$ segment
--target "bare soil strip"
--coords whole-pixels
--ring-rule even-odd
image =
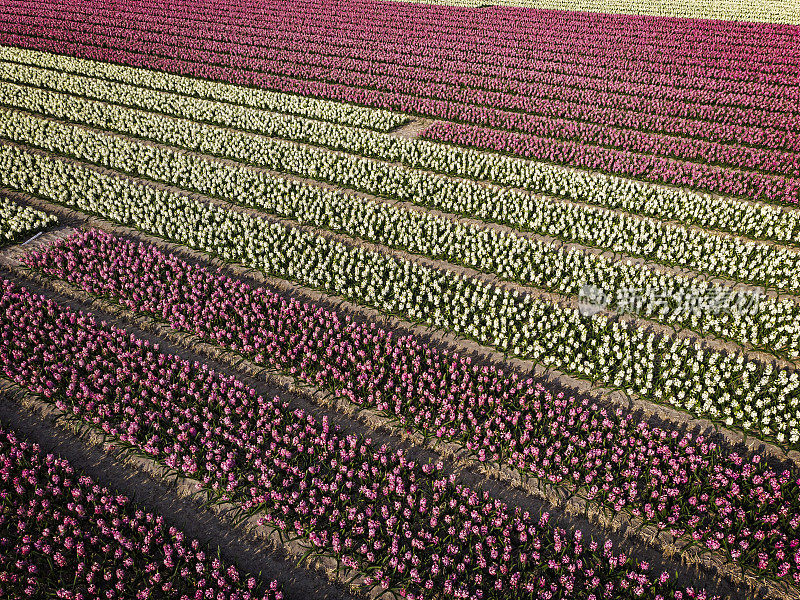
[[[421,117],[415,117],[408,122],[389,131],[388,134],[397,137],[411,139],[419,137],[424,131],[426,129],[438,121]]]

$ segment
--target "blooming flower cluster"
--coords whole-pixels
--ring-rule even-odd
[[[10,84],[0,88],[13,104],[62,118],[73,119],[197,150],[358,189],[451,212],[461,213],[506,223],[541,234],[643,257],[669,265],[678,265],[702,272],[786,291],[800,291],[800,252],[793,248],[718,234],[714,232],[579,204],[560,202],[506,188],[488,187],[480,183],[421,172],[348,154],[343,155],[316,148],[239,133],[190,121],[165,121],[160,115],[121,108]],[[21,132],[18,117],[5,123],[5,135],[24,142],[42,143],[42,134]],[[155,179],[168,178],[164,166],[149,164],[155,160],[146,156],[129,162]],[[59,145],[51,139],[48,148],[67,153],[79,152],[82,146],[74,141]],[[99,133],[100,144],[136,147],[135,143],[112,139]],[[200,169],[201,159],[182,156],[182,161]],[[215,164],[215,170],[234,171],[237,166]],[[47,123],[48,130],[57,130],[57,124]],[[148,148],[144,154],[157,154],[158,150]],[[66,135],[91,136],[85,131]]]
[[[643,397],[684,409],[795,447],[800,439],[800,376],[797,371],[737,353],[713,350],[697,339],[667,336],[601,314],[588,319],[575,310],[454,272],[342,242],[256,216],[208,204],[185,195],[151,187],[120,176],[100,173],[91,168],[0,144],[0,182],[54,200],[239,263],[418,322],[449,330],[502,350],[593,381],[634,391]]]
[[[0,363],[5,376],[43,396],[63,410],[182,473],[194,477],[223,500],[233,502],[289,535],[309,538],[316,549],[368,574],[371,581],[386,588],[402,588],[406,598],[448,597],[459,598],[551,598],[567,595],[584,598],[669,598],[706,598],[705,592],[676,589],[668,573],[650,574],[647,565],[615,550],[609,540],[584,540],[582,535],[549,524],[546,512],[538,518],[464,486],[443,475],[441,465],[419,464],[368,439],[340,433],[324,418],[320,421],[278,399],[266,400],[239,381],[170,355],[122,330],[101,324],[5,281],[1,303]]]
[[[514,6],[529,6],[541,9],[573,11],[588,11],[600,13],[597,18],[598,23],[602,23],[607,19],[613,19],[618,22],[625,22],[623,15],[647,15],[671,17],[667,22],[680,24],[688,19],[700,19],[774,23],[800,24],[800,17],[790,4],[765,1],[756,1],[743,4],[737,0],[723,0],[712,3],[708,3],[701,0],[674,0],[654,2],[650,0],[581,0],[577,2],[570,0],[499,0],[498,4]],[[481,0],[423,0],[437,4],[474,7],[480,5]],[[675,35],[684,33],[679,28]]]
[[[794,171],[787,176],[768,173],[783,168],[777,166],[782,159],[773,152],[764,151],[763,162],[743,155],[750,152],[734,152],[727,146],[711,148],[693,139],[659,139],[637,132],[602,129],[600,134],[588,135],[578,127],[571,140],[555,139],[540,131],[532,134],[476,127],[472,124],[436,123],[421,134],[426,139],[510,154],[540,161],[567,164],[586,169],[608,171],[621,175],[670,185],[691,187],[731,196],[795,204],[800,202],[800,180]],[[626,141],[638,137],[646,138],[648,149],[643,142],[636,152],[625,149]],[[689,158],[708,160],[710,164],[683,160]],[[793,163],[797,154],[792,152],[788,161]],[[721,165],[736,163],[736,169]],[[593,140],[600,145],[588,145]],[[670,154],[660,156],[659,151]]]
[[[794,468],[774,468],[757,456],[744,458],[701,437],[653,428],[626,415],[601,408],[584,399],[549,394],[541,385],[494,367],[475,365],[466,357],[434,349],[411,336],[398,337],[372,324],[359,323],[316,306],[286,299],[266,289],[252,287],[165,253],[94,229],[59,242],[26,258],[29,264],[94,294],[167,323],[171,327],[233,350],[256,362],[288,373],[361,406],[377,409],[396,419],[402,427],[464,445],[477,460],[498,463],[548,482],[571,486],[579,496],[600,502],[615,511],[625,510],[676,536],[690,535],[702,547],[725,552],[738,563],[756,567],[773,576],[791,575],[800,583],[800,567],[784,549],[800,547],[800,476]],[[760,566],[764,554],[767,566]]]
[[[26,7],[0,28],[2,42],[96,58],[364,104],[540,136],[516,150],[538,152],[548,159],[617,171],[626,168],[648,179],[712,189],[718,192],[756,196],[775,201],[798,202],[797,178],[741,171],[737,167],[781,169],[788,155],[779,150],[797,151],[800,140],[794,132],[799,115],[774,68],[777,61],[785,69],[795,65],[795,58],[777,59],[786,44],[781,31],[766,31],[764,38],[743,39],[748,55],[733,43],[720,47],[714,33],[697,36],[700,52],[672,46],[659,31],[648,31],[647,20],[635,25],[657,39],[637,43],[634,35],[624,41],[606,32],[598,38],[586,22],[559,19],[549,22],[539,13],[518,13],[519,23],[509,31],[500,12],[476,31],[468,29],[477,15],[461,13],[456,32],[424,20],[435,41],[429,49],[437,59],[453,52],[458,58],[480,44],[483,56],[477,73],[464,69],[465,60],[449,60],[446,67],[410,52],[407,33],[393,29],[379,5],[359,6],[362,16],[371,15],[374,20],[355,28],[355,44],[340,16],[309,2],[291,13],[252,6],[259,19],[243,10],[226,15],[226,28],[210,27],[184,3],[165,16],[159,6],[150,4],[123,11],[129,18],[119,22],[120,11],[95,3],[97,10],[91,23],[81,19],[72,6]],[[693,75],[702,67],[708,79],[723,78],[753,82],[765,98],[758,107],[740,107],[742,94],[719,96],[710,84],[674,99],[675,93],[645,88],[627,82],[632,67],[672,75]],[[531,73],[559,71],[576,53],[578,64],[590,64],[593,79],[621,80],[614,90],[586,86],[572,74],[556,82],[541,81]],[[735,168],[707,166],[684,141],[659,138],[661,134],[707,141],[704,157],[736,163]],[[421,18],[433,9],[399,6],[394,8],[401,20]],[[489,55],[504,58],[514,71],[495,73],[483,67]],[[541,48],[540,64],[520,57],[519,46]],[[576,28],[585,31],[590,43],[571,42]],[[631,60],[620,59],[614,50],[622,45],[631,49]],[[297,14],[314,14],[313,24],[295,20]],[[352,0],[342,0],[334,10],[350,11]],[[553,35],[564,26],[570,37]],[[518,41],[509,46],[506,35]],[[764,147],[752,151],[742,145]]]
[[[0,596],[5,598],[118,599],[123,600],[213,598],[220,600],[281,600],[283,596],[275,580],[263,591],[253,577],[245,578],[234,566],[225,564],[175,528],[167,526],[163,517],[142,511],[125,497],[96,484],[89,478],[75,471],[67,461],[42,452],[37,445],[22,440],[12,431],[0,429]]]
[[[205,99],[268,111],[276,111],[285,114],[379,131],[388,131],[408,121],[407,116],[383,110],[329,101],[209,80],[178,76],[170,73],[141,69],[133,69],[120,65],[96,61],[87,61],[69,56],[61,56],[29,51],[20,48],[5,46],[0,49],[3,60],[15,60],[68,72],[91,73],[99,78],[122,82],[157,90],[165,90],[183,96],[187,101]]]
[[[0,246],[18,241],[45,229],[58,221],[56,216],[17,202],[5,195],[0,194]]]
[[[683,327],[748,344],[772,353],[791,358],[800,357],[800,306],[788,299],[761,298],[739,311],[686,311],[676,297],[723,295],[734,301],[747,299],[747,292],[658,271],[648,266],[616,261],[591,253],[473,224],[460,224],[444,216],[416,211],[292,181],[238,165],[179,152],[1,108],[0,136],[97,163],[103,166],[262,209],[274,214],[403,250],[472,267],[520,283],[577,296],[585,284],[594,286],[617,298],[616,291],[636,288],[674,290],[674,298],[668,302],[651,303],[638,309],[642,314],[673,326]],[[168,138],[170,142],[186,138],[180,129],[174,131],[156,118],[138,118],[132,114],[129,131]],[[105,124],[109,119],[109,111],[91,110],[91,105],[77,102],[74,111],[55,111],[58,117],[95,114]],[[234,154],[225,147],[215,144],[214,129],[207,135],[194,136],[207,152]],[[271,159],[256,143],[250,146],[246,157],[263,164]],[[290,162],[309,167],[309,163],[275,152],[274,165],[283,166]]]
[[[215,102],[201,102],[194,98],[163,93],[174,89],[183,90],[201,80],[10,47],[0,47],[0,56],[11,63],[0,63],[0,78],[47,88],[204,122],[247,130],[403,164],[411,168],[440,172],[470,179],[486,179],[502,185],[526,189],[663,219],[679,221],[756,238],[800,244],[800,212],[783,210],[766,204],[755,204],[679,189],[671,189],[643,184],[638,181],[528,161],[503,155],[447,146],[418,139],[405,139],[358,128],[251,110],[247,107]],[[246,148],[259,141],[247,136],[236,138],[230,131],[230,140],[239,139],[235,147]],[[159,77],[171,77],[170,83],[152,89]],[[371,168],[370,162],[360,161],[357,168],[361,171]],[[325,170],[316,169],[312,174],[316,179],[325,176]],[[315,155],[307,154],[302,161],[315,161]],[[385,190],[370,188],[365,191],[382,194]],[[22,65],[37,65],[47,70],[27,68]],[[107,110],[119,112],[116,106],[105,106]],[[214,99],[227,99],[227,96],[209,95]],[[106,79],[111,77],[118,85],[111,85]],[[69,76],[65,73],[81,75],[88,78]],[[18,99],[28,95],[11,94]],[[139,120],[147,116],[137,112]],[[200,129],[206,134],[214,130]]]

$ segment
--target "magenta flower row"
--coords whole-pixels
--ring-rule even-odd
[[[706,89],[685,89],[668,86],[643,85],[628,81],[620,72],[616,78],[609,78],[607,70],[587,65],[578,73],[567,76],[553,71],[559,66],[557,60],[539,65],[529,60],[509,70],[494,66],[479,67],[468,61],[453,61],[449,56],[437,57],[410,55],[403,52],[403,41],[389,23],[371,22],[370,27],[390,37],[377,43],[368,39],[360,40],[360,45],[342,44],[339,18],[318,15],[318,9],[310,9],[327,24],[322,28],[320,21],[295,23],[291,28],[271,29],[268,24],[283,20],[283,15],[265,15],[259,28],[240,26],[229,32],[208,23],[167,15],[133,12],[129,13],[148,33],[143,39],[156,43],[166,38],[192,43],[209,39],[214,40],[214,49],[222,53],[236,52],[252,59],[288,59],[311,66],[341,68],[357,72],[406,77],[433,84],[442,84],[453,93],[453,88],[464,86],[487,92],[505,92],[511,89],[516,97],[504,94],[504,108],[531,111],[546,115],[566,115],[598,106],[621,111],[610,115],[625,115],[625,111],[645,112],[658,115],[784,130],[800,124],[800,109],[790,90],[769,95],[751,85],[748,97],[741,88],[734,93],[712,94]],[[63,10],[56,7],[44,12],[39,8],[24,11],[25,21],[77,31],[81,28],[80,22],[70,18],[65,24]],[[119,11],[106,9],[106,4],[97,4],[92,22],[92,30],[126,34],[128,25],[119,21]],[[553,39],[544,44],[541,40],[530,42],[530,47],[553,49]],[[358,33],[347,27],[348,42]]]
[[[778,149],[800,150],[798,127],[790,113],[738,108],[721,122],[710,122],[696,118],[720,118],[722,107],[711,104],[715,116],[701,108],[702,103],[655,98],[651,103],[633,93],[602,92],[574,86],[565,91],[561,85],[455,72],[445,68],[407,65],[380,45],[355,52],[352,42],[343,42],[333,15],[320,21],[329,24],[324,35],[301,30],[269,46],[253,43],[253,36],[239,36],[233,41],[210,38],[187,28],[188,19],[172,26],[147,13],[120,26],[118,17],[95,15],[89,23],[72,13],[68,5],[10,17],[0,28],[5,42],[169,70],[366,104],[553,138],[547,150],[526,148],[527,156],[548,155],[545,159],[719,192],[795,203],[797,181],[755,172],[742,172],[722,167],[754,169],[797,177],[797,155]],[[707,142],[698,146],[688,139],[665,136],[657,132],[696,137]],[[751,144],[762,148],[724,145],[732,142]],[[37,38],[44,29],[52,39]],[[773,97],[768,104],[783,106]],[[787,108],[797,102],[787,98]],[[675,106],[690,106],[683,112]],[[578,148],[565,151],[564,145]]]
[[[275,2],[204,2],[202,9],[190,1],[165,7],[157,2],[147,1],[135,3],[109,3],[97,7],[101,14],[116,13],[126,20],[170,25],[191,24],[187,29],[218,40],[260,42],[264,40],[292,38],[299,33],[324,33],[330,28],[342,33],[356,48],[375,43],[396,51],[401,47],[406,55],[451,58],[467,73],[471,65],[483,74],[488,66],[514,67],[541,60],[547,72],[564,72],[571,67],[582,71],[602,66],[602,78],[613,78],[620,69],[630,71],[624,79],[682,88],[698,88],[744,95],[755,93],[782,96],[799,92],[784,87],[797,85],[790,68],[800,66],[800,58],[795,41],[800,27],[762,23],[712,23],[707,21],[547,11],[494,7],[489,10],[467,10],[453,7],[405,4],[386,6],[378,2],[359,2],[355,13],[353,2],[295,2],[291,7]],[[14,13],[42,8],[35,1],[14,1]],[[68,0],[50,4],[67,11],[75,5]],[[284,27],[275,32],[268,23],[278,17]],[[757,90],[742,84],[764,82],[768,87]],[[297,14],[314,14],[315,20],[300,20]],[[408,38],[422,42],[410,48]],[[408,27],[395,27],[400,18]],[[691,78],[680,77],[691,72]]]
[[[689,136],[721,142],[736,142],[797,150],[800,146],[800,134],[796,133],[799,116],[745,109],[723,118],[723,122],[708,122],[704,119],[714,115],[698,108],[698,102],[683,103],[690,107],[683,111],[665,108],[670,102],[658,97],[651,102],[628,93],[617,101],[609,101],[607,94],[584,90],[572,101],[564,98],[565,92],[556,85],[546,90],[504,77],[495,78],[494,90],[484,89],[485,83],[467,74],[441,75],[443,68],[425,69],[376,59],[386,54],[382,47],[367,51],[367,58],[357,60],[349,46],[339,50],[342,56],[330,55],[337,39],[325,39],[312,46],[299,35],[277,47],[262,47],[247,41],[227,42],[197,38],[192,28],[168,28],[162,34],[163,25],[136,22],[120,24],[117,17],[94,17],[89,24],[71,20],[61,11],[44,8],[31,14],[19,15],[11,23],[2,25],[2,32],[38,37],[46,30],[45,37],[96,47],[131,51],[141,54],[155,54],[162,58],[181,58],[203,63],[206,67],[219,66],[316,82],[364,88],[374,92],[367,104],[384,103],[384,107],[429,114],[442,118],[473,121],[479,124],[499,126],[544,134],[557,126],[547,122],[555,117],[607,125]],[[392,103],[392,96],[384,97],[387,93],[409,96],[406,109]],[[446,112],[430,112],[439,105],[429,101],[439,99],[455,105]],[[781,106],[781,99],[769,98],[768,105]],[[786,98],[787,109],[797,101]],[[470,110],[481,109],[485,111],[472,114]]]
[[[142,511],[126,498],[96,484],[89,478],[75,471],[67,461],[42,452],[37,445],[22,441],[13,432],[0,429],[0,598],[58,598],[66,600],[112,599],[131,600],[160,599],[281,600],[283,596],[275,580],[263,591],[253,577],[244,578],[236,568],[205,552],[196,540],[187,538],[178,530],[167,525],[162,517]]]
[[[276,398],[268,401],[236,379],[217,374],[201,364],[184,361],[120,329],[109,327],[5,280],[0,305],[0,368],[6,377],[55,403],[58,408],[183,474],[200,480],[220,501],[236,503],[246,515],[256,510],[264,521],[289,535],[309,538],[318,551],[369,574],[371,582],[400,591],[408,598],[538,598],[707,598],[705,592],[677,589],[667,573],[651,574],[648,565],[614,550],[610,541],[583,540],[580,531],[570,533],[549,523],[546,512],[538,518],[460,485],[442,474],[441,465],[417,464],[398,451],[376,446],[368,439],[341,433],[324,418],[320,421]]]
[[[800,178],[783,177],[755,172],[735,170],[708,164],[681,161],[653,154],[640,154],[568,141],[454,123],[435,123],[422,133],[422,138],[431,140],[512,154],[537,160],[565,164],[673,185],[693,187],[733,196],[795,204],[800,202]]]
[[[77,234],[25,259],[30,265],[78,286],[92,294],[109,298],[136,312],[149,315],[175,328],[242,354],[257,363],[283,371],[365,407],[377,409],[396,419],[400,425],[430,436],[462,444],[477,460],[497,463],[549,482],[580,488],[585,496],[616,511],[626,510],[674,536],[690,535],[698,545],[725,553],[736,561],[775,577],[787,577],[800,584],[800,487],[795,469],[767,463],[758,456],[743,457],[701,437],[664,431],[581,399],[548,393],[540,384],[494,367],[473,364],[469,358],[433,348],[411,336],[398,336],[371,323],[361,323],[315,306],[288,300],[264,288],[256,288],[161,252],[155,248],[95,230]]]

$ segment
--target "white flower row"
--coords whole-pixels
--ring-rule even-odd
[[[177,75],[169,73],[38,51],[0,45],[0,60],[16,61],[72,73],[85,74],[111,80],[132,83],[136,85],[179,93],[198,98],[207,98],[235,104],[296,115],[382,131],[387,131],[409,121],[407,116],[389,111],[251,87]]]
[[[0,143],[0,177],[3,185],[49,198],[171,240],[299,282],[410,319],[457,332],[515,355],[524,356],[577,375],[637,392],[644,396],[769,437],[795,445],[800,439],[800,378],[797,371],[777,368],[771,363],[748,359],[745,355],[720,353],[704,347],[700,341],[667,337],[630,327],[601,315],[590,318],[541,300],[443,270],[337,242],[290,227],[204,203],[190,197],[144,185],[121,176],[101,174],[89,168]]]
[[[91,130],[0,107],[0,136],[5,138],[190,190],[263,209],[271,213],[356,237],[495,274],[502,278],[576,297],[584,285],[596,286],[615,298],[620,291],[635,288],[672,291],[675,295],[703,296],[732,293],[731,288],[660,272],[644,265],[621,262],[576,249],[564,249],[560,245],[476,225],[458,223],[452,219],[295,182],[244,166],[186,154],[169,148],[155,147],[142,141]],[[792,301],[763,298],[740,311],[685,313],[678,302],[651,305],[645,315],[672,326],[690,328],[700,333],[709,333],[791,358],[800,357],[800,305]],[[158,122],[137,121],[138,133],[150,137]],[[204,137],[206,144],[213,142],[213,137]],[[746,300],[745,292],[737,295]],[[65,111],[62,116],[75,116]]]
[[[144,89],[135,85],[151,84],[147,69],[126,69],[128,85],[33,68],[13,63],[0,63],[0,77],[10,80],[122,103],[148,110],[154,110],[190,119],[264,133],[272,136],[300,141],[392,162],[399,162],[411,168],[429,170],[471,179],[485,179],[504,186],[515,187],[667,220],[673,220],[750,237],[800,245],[800,209],[745,202],[682,189],[668,188],[605,174],[589,172],[481,151],[422,140],[406,139],[372,131],[255,110],[250,108],[177,95],[155,89]],[[27,51],[0,47],[0,57],[5,53],[21,61],[45,65],[91,77],[97,70],[91,61]]]
[[[785,291],[800,292],[800,251],[766,243],[715,234],[707,231],[580,204],[561,202],[512,189],[484,185],[470,180],[458,179],[347,154],[334,153],[322,148],[273,139],[184,119],[165,119],[159,114],[94,101],[28,86],[0,82],[0,102],[60,118],[148,138],[159,142],[252,163],[271,169],[329,182],[450,212],[508,224],[513,227],[605,249],[609,249],[668,265],[677,265],[705,273]]]
[[[45,229],[57,222],[57,217],[26,205],[21,204],[0,193],[0,246],[18,241]]]
[[[516,6],[542,9],[659,16],[685,18],[794,24],[800,24],[800,13],[794,0],[758,0],[744,2],[740,0],[580,0],[501,0],[493,0],[492,4],[503,6]],[[477,0],[414,0],[429,3],[460,6],[477,6],[482,3]]]

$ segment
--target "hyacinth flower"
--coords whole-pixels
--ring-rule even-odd
[[[57,217],[46,213],[40,210],[19,203],[0,193],[0,247],[28,238],[52,225],[58,221]]]
[[[539,383],[493,366],[473,364],[469,358],[437,349],[410,335],[399,336],[372,323],[358,322],[318,306],[287,299],[265,288],[258,288],[165,253],[148,244],[134,242],[93,229],[26,256],[28,264],[74,284],[93,295],[113,300],[138,314],[147,314],[172,327],[246,356],[257,364],[280,370],[359,405],[376,409],[395,419],[398,425],[433,437],[462,444],[476,460],[506,466],[550,483],[564,485],[615,511],[625,510],[675,536],[691,536],[692,542],[773,576],[800,581],[800,575],[783,549],[798,545],[800,491],[796,469],[762,461],[760,456],[742,456],[701,436],[671,432],[639,422],[628,414],[599,407],[589,400],[549,392]]]
[[[99,485],[77,471],[65,460],[42,452],[38,446],[22,440],[12,431],[0,428],[0,598],[57,598],[66,600],[171,598],[183,600],[210,598],[221,600],[281,600],[283,596],[275,580],[263,589],[254,578],[244,576],[234,565],[226,564],[174,527],[169,526],[162,516],[143,511],[127,498]]]
[[[289,537],[308,538],[318,551],[367,574],[371,584],[398,591],[413,599],[442,597],[465,598],[554,598],[566,595],[590,598],[707,598],[707,593],[678,587],[667,572],[651,574],[648,565],[614,549],[609,540],[583,540],[582,534],[549,524],[546,512],[538,517],[457,483],[443,472],[442,464],[421,464],[363,437],[342,434],[324,418],[319,420],[277,398],[268,401],[240,381],[160,351],[158,347],[5,281],[3,285],[0,366],[4,375],[53,403],[68,416],[101,430],[121,444],[196,479],[217,501],[232,502]]]

